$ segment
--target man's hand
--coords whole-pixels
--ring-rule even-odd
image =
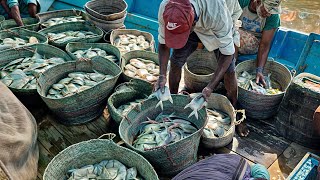
[[[155,86],[154,91],[157,91],[159,88],[163,94],[164,92],[164,88],[166,84],[167,80],[166,76],[164,75],[160,75],[157,82],[156,82]]]
[[[202,90],[202,94],[206,101],[208,101],[208,99],[210,96],[213,90],[209,87],[206,87]]]
[[[264,77],[262,73],[258,72],[256,75],[256,82],[257,84],[262,83],[263,87],[266,87],[266,83]]]

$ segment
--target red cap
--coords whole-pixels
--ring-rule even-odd
[[[194,15],[191,3],[187,0],[170,0],[166,6],[163,15],[163,17],[165,25],[165,42],[167,47],[177,49],[184,47],[187,42],[194,19]]]

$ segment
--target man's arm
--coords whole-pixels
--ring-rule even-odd
[[[37,4],[31,3],[29,3],[28,6],[28,12],[30,16],[31,17],[35,18],[37,13]]]
[[[267,30],[262,32],[262,35],[261,40],[259,46],[257,60],[257,65],[256,63],[257,70],[256,83],[257,83],[261,82],[264,86],[266,85],[262,72],[262,70],[264,67],[267,61],[270,48],[272,39],[274,35],[276,29],[270,29],[272,30]]]
[[[160,66],[160,75],[156,86],[155,89],[156,91],[159,87],[160,88],[162,92],[163,90],[167,80],[166,76],[167,68],[168,63],[170,54],[170,48],[169,48],[164,44],[160,44],[159,42],[158,47],[158,54]]]
[[[1,0],[0,4],[1,2],[1,5],[9,16],[10,18],[10,10],[6,2],[6,0]]]
[[[21,18],[19,9],[18,5],[15,5],[11,7],[11,15],[13,19],[14,19],[18,26],[22,26],[24,25]]]

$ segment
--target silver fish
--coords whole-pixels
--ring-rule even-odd
[[[198,112],[202,107],[207,106],[207,103],[202,95],[198,95],[200,96],[195,97],[191,102],[184,107],[184,109],[188,108],[188,107],[193,110],[189,116],[188,117],[188,118],[192,116],[193,115],[195,115],[196,119],[198,119]]]

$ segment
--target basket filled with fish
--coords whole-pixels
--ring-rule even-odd
[[[16,20],[11,19],[2,21],[0,24],[0,30],[10,29],[15,28],[22,28],[27,29],[33,31],[38,31],[40,27],[39,22],[40,22],[39,18],[34,18],[28,17],[26,18],[22,18],[22,23],[23,21],[24,26],[19,27],[15,21]]]
[[[20,28],[15,28],[17,29],[6,30],[0,31],[0,51],[7,49],[20,47],[25,46],[29,46],[35,44],[41,44],[48,43],[48,39],[43,35],[39,33]]]
[[[92,1],[88,1],[84,6],[85,11],[92,16],[98,19],[104,20],[107,21],[112,21],[117,20],[123,18],[126,14],[127,9],[128,5],[127,5],[126,1],[122,0],[90,0]]]
[[[97,56],[90,60],[84,59],[57,65],[53,68],[46,71],[39,77],[38,82],[37,90],[43,100],[47,105],[58,117],[59,122],[66,125],[73,125],[82,124],[93,120],[101,115],[104,109],[108,97],[112,91],[121,73],[120,67],[113,62],[99,56]]]
[[[220,94],[212,93],[208,100],[208,104],[206,108],[207,112],[208,121],[204,129],[204,133],[203,133],[201,142],[203,143],[206,148],[219,148],[223,147],[227,145],[232,141],[235,131],[235,126],[242,122],[245,118],[244,110],[240,110],[236,111],[233,107],[228,98]],[[241,111],[242,115],[242,119],[236,121],[236,113]],[[192,96],[197,94],[191,94]]]
[[[125,81],[129,81],[132,79],[141,79],[150,83],[152,83],[156,82],[159,76],[160,71],[159,66],[158,54],[153,52],[137,50],[138,51],[132,51],[127,53],[122,56],[121,64],[121,68],[123,71],[123,77]]]
[[[271,117],[276,114],[280,103],[287,89],[291,82],[292,78],[291,72],[283,65],[277,62],[268,60],[265,66],[263,74],[266,84],[265,86],[259,83],[258,85],[256,82],[256,60],[249,60],[239,63],[236,67],[236,75],[237,75],[239,91],[238,100],[240,104],[246,111],[246,116],[256,119],[266,119]]]
[[[127,83],[119,84],[121,85],[117,86],[121,88],[116,88],[116,92],[111,95],[108,99],[108,103],[107,104],[108,110],[112,118],[116,123],[120,124],[121,121],[124,117],[130,110],[132,108],[140,107],[135,105],[138,105],[152,93],[152,85],[144,81],[138,82],[136,81],[138,80],[134,80]],[[124,86],[126,86],[125,88],[124,90]]]
[[[40,13],[38,15],[40,20],[40,24],[41,28],[45,28],[53,26],[59,24],[61,24],[69,22],[85,22],[83,21],[87,20],[87,15],[84,11],[72,9],[67,9],[69,10],[59,10],[51,11]]]
[[[71,42],[73,43],[68,43],[66,47],[66,50],[70,56],[74,59],[79,59],[83,58],[88,59],[92,59],[93,57],[100,56],[110,60],[114,62],[119,65],[121,57],[120,52],[115,46],[105,43],[85,43]]]
[[[137,30],[133,29],[116,29],[111,32],[110,39],[111,44],[119,48],[119,49],[122,54],[122,55],[130,51],[137,50],[143,50],[155,52],[154,42],[154,38],[153,35],[147,32]]]
[[[189,97],[184,95],[170,95],[169,89],[166,86],[164,95],[159,91],[155,92],[155,97],[152,96],[142,102],[134,108],[129,111],[121,122],[119,128],[119,133],[121,138],[127,146],[141,154],[150,161],[157,171],[159,173],[166,176],[171,176],[180,172],[180,171],[196,162],[197,158],[197,153],[201,135],[207,119],[205,108],[200,106],[199,102],[190,101]]]
[[[57,47],[64,48],[70,42],[74,42],[93,43],[98,42],[103,36],[103,31],[99,28],[95,26],[85,22],[68,22],[70,23],[57,24],[59,25],[52,26],[39,31],[39,33],[43,33],[44,34],[48,37],[49,43]]]
[[[65,149],[53,158],[46,168],[43,177],[44,180],[59,179],[75,180],[86,179],[95,179],[134,180],[157,180],[159,179],[153,167],[144,157],[129,149],[118,145],[112,140],[116,135],[110,133],[101,136],[97,139],[93,139],[88,141],[84,141],[70,146]],[[102,138],[107,137],[107,140]]]

